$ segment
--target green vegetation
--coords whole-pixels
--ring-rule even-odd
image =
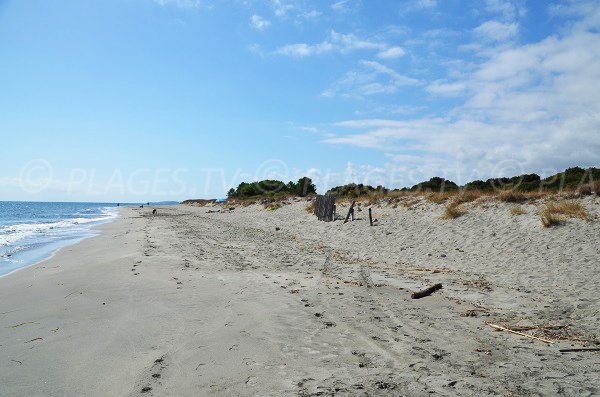
[[[299,196],[303,197],[312,193],[316,193],[316,188],[311,179],[307,177],[304,177],[299,179],[297,183],[291,182],[286,184],[283,182],[275,180],[265,180],[249,183],[244,182],[240,183],[236,189],[232,188],[227,194],[228,198],[235,198],[239,199],[265,197],[275,197],[288,195]]]
[[[600,194],[600,169],[573,167],[562,172],[543,179],[538,174],[526,174],[518,176],[501,178],[492,178],[485,180],[476,180],[460,186],[452,181],[439,177],[435,177],[408,188],[390,190],[380,185],[376,187],[368,185],[352,183],[332,188],[325,194],[333,194],[340,198],[353,199],[365,199],[371,202],[376,202],[384,198],[393,199],[397,202],[403,196],[415,193],[429,193],[427,197],[432,202],[443,202],[454,197],[458,193],[462,194],[453,207],[459,206],[458,201],[467,202],[483,196],[497,196],[502,201],[517,203],[539,198],[545,192],[555,192],[561,190],[576,191],[582,194]],[[229,199],[260,199],[275,200],[290,196],[301,197],[316,193],[316,188],[311,179],[307,177],[303,177],[296,182],[285,183],[277,180],[264,180],[250,183],[242,182],[235,188],[230,189],[227,195]]]
[[[384,194],[388,192],[388,190],[382,186],[373,187],[369,185],[357,184],[352,183],[341,186],[337,186],[329,190],[326,194],[333,194],[339,197],[344,197],[355,198],[363,196],[369,196],[375,194]]]
[[[505,177],[503,178],[492,178],[485,181],[480,180],[476,180],[468,183],[464,186],[465,190],[476,190],[486,192],[490,192],[500,190],[532,191],[540,188],[541,180],[539,175],[535,174],[526,174],[509,178]]]
[[[600,168],[593,168],[585,169],[578,167],[572,167],[574,168],[569,168],[562,172],[544,179],[542,182],[542,188],[555,190],[562,189],[576,189],[585,184],[590,184],[594,182],[600,181]]]
[[[409,188],[390,190],[382,186],[373,187],[368,185],[358,184],[348,184],[330,189],[327,193],[346,198],[356,198],[361,197],[365,198],[397,196],[412,193],[430,193],[428,199],[433,202],[443,202],[458,192],[469,192],[478,196],[500,194],[500,200],[508,202],[521,202],[537,198],[543,192],[555,192],[561,190],[578,191],[582,194],[600,194],[600,168],[594,168],[585,169],[578,167],[572,167],[562,172],[543,179],[538,174],[525,174],[513,177],[493,178],[485,180],[476,180],[460,186],[452,181],[439,177],[434,177],[429,180],[415,185]]]
[[[439,177],[434,177],[429,180],[430,181],[422,182],[414,186],[409,190],[413,191],[434,192],[454,191],[459,189],[459,186],[455,183],[449,180]]]

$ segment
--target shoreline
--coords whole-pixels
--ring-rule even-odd
[[[63,249],[71,246],[76,245],[87,239],[95,237],[100,233],[97,229],[106,224],[113,222],[119,218],[120,214],[120,210],[118,210],[116,216],[112,218],[100,221],[96,221],[98,222],[90,227],[85,231],[92,234],[87,236],[75,237],[64,240],[57,248],[51,250],[43,259],[35,261],[29,264],[24,265],[10,271],[4,274],[0,274],[0,283],[2,278],[22,270],[28,268],[35,266],[53,258],[59,251]]]
[[[595,253],[592,236],[598,231],[599,202],[589,200],[585,203],[593,221],[574,220],[557,229],[542,229],[533,206],[517,219],[509,215],[510,205],[500,204],[484,208],[473,205],[464,216],[453,222],[439,220],[444,207],[421,203],[412,208],[373,207],[378,226],[370,227],[363,208],[351,224],[319,222],[305,211],[306,202],[292,202],[273,212],[256,205],[219,213],[208,213],[209,207],[159,207],[155,217],[146,209],[122,208],[118,219],[101,226],[101,233],[58,251],[53,257],[0,280],[0,353],[0,381],[3,395],[270,395],[275,396],[324,394],[354,395],[358,393],[417,396],[430,393],[470,395],[541,393],[590,394],[599,389],[598,353],[562,354],[559,349],[580,345],[573,339],[555,339],[553,345],[494,330],[485,323],[531,325],[544,324],[569,325],[561,338],[596,330]],[[444,288],[423,299],[411,299],[410,292],[440,282]],[[539,249],[544,240],[550,248]],[[340,213],[348,208],[340,203]]]

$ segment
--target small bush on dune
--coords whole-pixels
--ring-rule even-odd
[[[305,211],[310,214],[314,214],[314,213],[316,206],[316,202],[314,201],[312,201],[309,205],[305,207]]]
[[[588,215],[585,210],[582,204],[578,202],[567,200],[565,200],[558,203],[554,203],[548,204],[546,210],[550,211],[551,213],[563,215],[570,217],[575,217],[580,218],[586,221],[590,220]]]
[[[281,205],[279,204],[273,204],[271,205],[266,205],[265,208],[270,211],[274,211],[280,209],[281,207]]]
[[[522,215],[527,213],[522,207],[518,206],[510,209],[510,213],[514,216]]]
[[[582,195],[591,195],[593,194],[600,195],[600,181],[596,181],[592,183],[589,183],[580,187],[579,192]]]
[[[483,193],[479,191],[473,190],[475,191],[464,191],[463,193],[458,195],[454,198],[453,202],[457,205],[464,203],[472,202],[483,196]]]
[[[431,202],[436,204],[440,204],[449,199],[452,195],[453,194],[447,193],[431,193],[426,196],[427,200]]]
[[[564,220],[561,216],[557,214],[552,212],[547,208],[546,208],[539,213],[541,221],[544,227],[548,227],[561,224]]]
[[[460,203],[457,204],[454,200],[453,202],[452,202],[446,206],[444,214],[442,218],[448,220],[457,218],[465,214],[467,210],[460,208]]]
[[[590,219],[582,204],[571,200],[564,200],[557,203],[550,203],[546,205],[546,208],[539,212],[542,223],[546,228],[564,222],[564,217],[575,217],[580,218],[588,222]]]
[[[413,198],[408,198],[402,201],[401,203],[404,207],[409,209],[412,208],[415,204],[419,203],[421,199],[417,197]]]
[[[508,191],[504,191],[500,193],[497,197],[499,201],[505,202],[516,203],[523,202],[527,201],[529,197],[525,194],[525,193],[512,190]]]

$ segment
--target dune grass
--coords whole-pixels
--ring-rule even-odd
[[[441,219],[449,220],[457,218],[463,215],[467,212],[464,208],[461,207],[462,201],[455,198],[455,199],[450,202],[445,208],[444,214]]]
[[[590,219],[583,206],[581,203],[570,200],[564,200],[557,203],[551,203],[546,206],[546,209],[552,213],[562,215],[569,217],[574,217],[589,221]]]
[[[510,214],[514,216],[516,216],[523,215],[527,213],[522,207],[518,206],[514,207],[513,206],[510,210]]]
[[[571,200],[564,200],[556,203],[550,203],[539,213],[541,221],[544,227],[548,227],[560,224],[564,222],[566,218],[579,218],[589,222],[590,219],[582,204]]]
[[[557,214],[552,212],[547,208],[541,211],[540,211],[539,215],[543,226],[546,227],[550,227],[556,225],[558,225],[564,222],[564,218],[561,216]]]

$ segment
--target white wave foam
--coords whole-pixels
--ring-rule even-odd
[[[105,207],[101,209],[103,215],[95,218],[73,218],[51,223],[29,223],[0,227],[0,246],[6,246],[14,244],[19,241],[37,234],[41,235],[74,229],[79,225],[83,225],[92,226],[90,224],[113,219],[119,214],[110,207]]]

